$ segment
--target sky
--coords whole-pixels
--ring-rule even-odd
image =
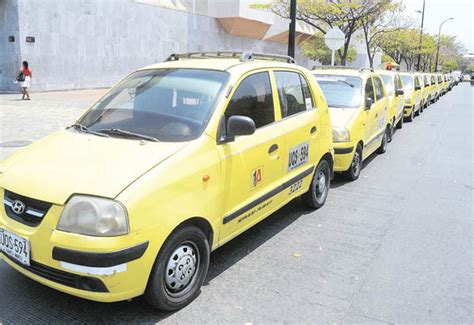
[[[442,21],[451,17],[455,19],[445,23],[442,27],[441,33],[453,36],[457,36],[457,39],[463,43],[469,53],[474,53],[474,26],[473,22],[474,18],[474,0],[426,0],[425,9],[424,32],[436,35],[438,34],[439,26]],[[406,13],[416,19],[419,25],[421,22],[421,14],[414,12],[417,10],[422,10],[423,4],[423,0],[402,0],[406,8]]]

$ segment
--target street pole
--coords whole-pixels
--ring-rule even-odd
[[[417,71],[420,71],[421,53],[422,44],[423,32],[424,19],[425,11],[425,0],[423,0],[423,6],[421,14],[422,14],[421,25],[420,33],[419,50],[417,66]]]
[[[441,29],[444,23],[445,23],[450,20],[454,19],[454,17],[450,17],[442,22],[439,27],[438,39],[437,46],[437,50],[435,62],[435,72],[438,72],[438,63],[439,55],[440,41]]]
[[[332,66],[334,66],[335,56],[335,50],[332,50],[331,65]]]
[[[295,58],[295,44],[296,24],[296,1],[298,0],[291,0],[290,7],[290,22],[289,26],[288,47],[288,56]]]

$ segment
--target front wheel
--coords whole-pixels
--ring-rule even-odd
[[[348,170],[344,172],[344,177],[349,180],[352,181],[356,180],[359,176],[362,168],[362,145],[358,144],[354,153],[353,159],[351,163],[351,165]]]
[[[387,151],[388,141],[389,134],[390,130],[388,129],[391,129],[387,126],[384,132],[381,143],[380,147],[377,149],[377,153],[382,154],[386,152]]]
[[[329,191],[331,174],[330,165],[327,160],[321,160],[317,167],[312,180],[309,191],[302,196],[304,204],[310,208],[314,209],[318,209],[323,206],[326,200]]]
[[[201,287],[206,277],[209,264],[210,254],[210,248],[208,240],[202,230],[194,226],[187,226],[177,230],[171,234],[164,244],[156,260],[151,274],[145,294],[145,298],[148,303],[158,309],[165,311],[174,311],[184,307],[190,303],[199,295]]]

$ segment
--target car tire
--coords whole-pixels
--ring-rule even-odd
[[[402,116],[397,124],[397,129],[401,129],[403,128],[404,118],[403,116]]]
[[[384,133],[382,137],[381,145],[380,146],[377,150],[378,155],[379,154],[382,154],[386,152],[387,151],[389,132],[391,131],[388,129],[391,129],[387,126]]]
[[[416,111],[414,113],[415,116],[419,116],[422,111],[422,103],[420,103],[419,109]]]
[[[163,245],[158,255],[152,270],[145,294],[145,300],[151,305],[159,310],[168,311],[174,311],[182,308],[189,304],[199,295],[201,287],[206,277],[209,265],[210,253],[210,247],[208,239],[202,230],[195,226],[185,226],[177,230],[170,235]]]
[[[394,127],[395,119],[394,117],[392,121],[392,122],[388,128],[389,128],[389,133],[388,142],[391,142],[393,139],[394,132],[395,126]]]
[[[414,115],[414,111],[412,108],[411,114],[407,117],[407,121],[410,122],[412,122],[414,119],[415,113]]]
[[[323,159],[319,163],[313,176],[313,178],[308,192],[302,195],[302,200],[306,206],[312,209],[319,209],[324,205],[329,192],[331,175],[331,169],[330,164],[327,160]]]
[[[355,181],[359,178],[362,167],[362,147],[360,143],[359,143],[356,148],[351,165],[348,170],[343,173],[344,177],[349,180],[351,181]]]

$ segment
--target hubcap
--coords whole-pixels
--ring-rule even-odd
[[[326,188],[326,176],[323,171],[320,171],[318,175],[317,190],[317,194],[318,198],[325,194]]]
[[[176,249],[171,255],[167,265],[165,279],[167,289],[172,293],[180,293],[187,289],[188,286],[196,273],[198,265],[198,259],[197,252],[193,246],[189,244],[183,244]]]

